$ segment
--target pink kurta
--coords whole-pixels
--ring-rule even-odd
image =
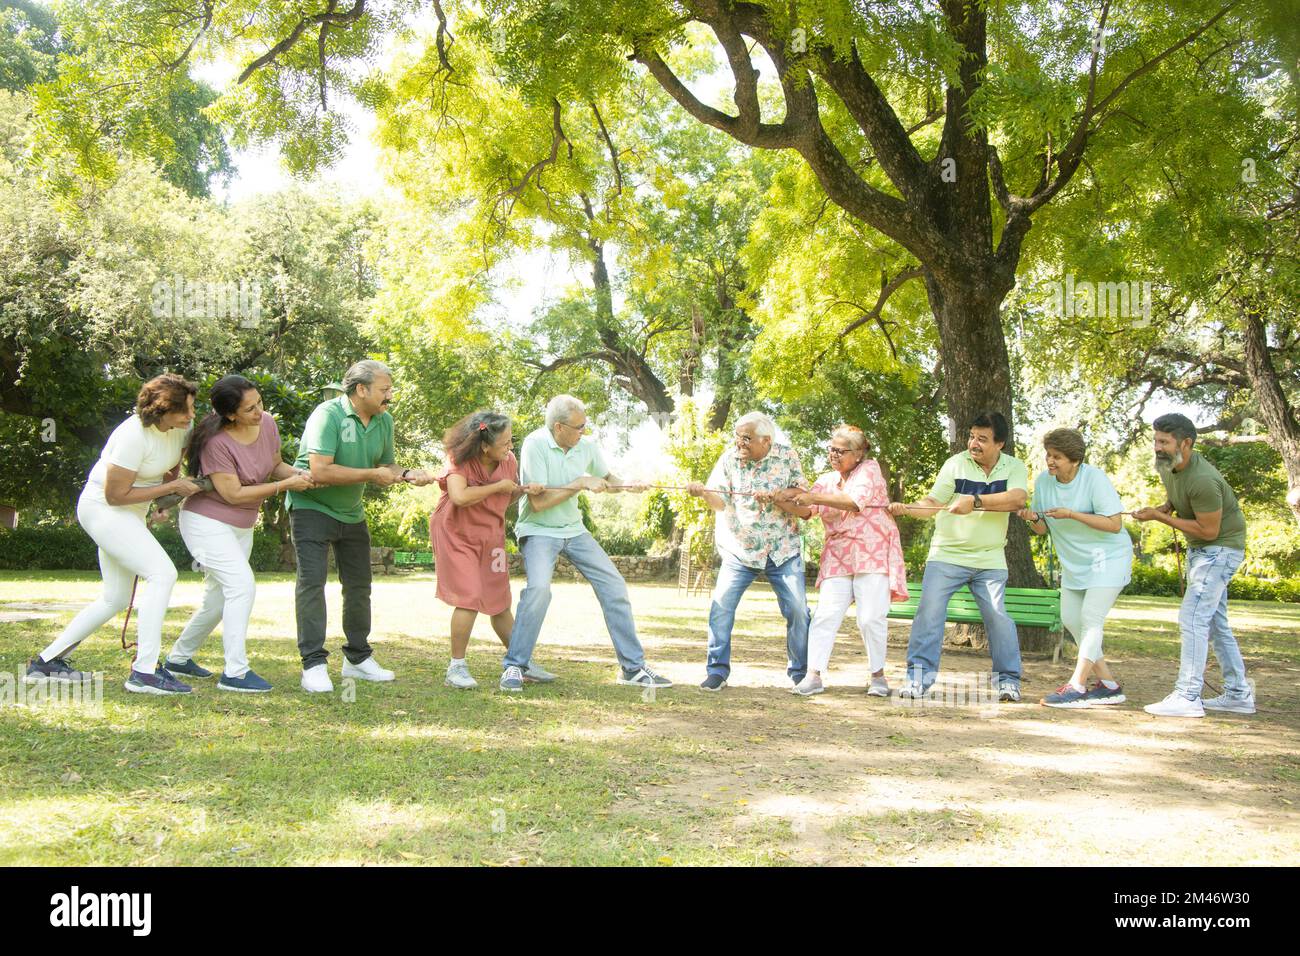
[[[811,510],[822,518],[826,535],[819,569],[818,586],[827,578],[865,573],[888,574],[891,602],[907,601],[908,595],[900,534],[892,517],[884,507],[868,508],[864,505],[888,505],[887,488],[877,461],[863,460],[846,478],[833,470],[822,475],[811,489],[816,494],[847,495],[861,510],[855,513],[827,506],[814,505]]]
[[[495,615],[510,608],[511,596],[505,542],[505,513],[513,497],[506,493],[494,494],[476,504],[462,507],[454,505],[447,491],[447,477],[452,474],[462,475],[470,488],[491,484],[504,479],[518,482],[519,471],[516,456],[512,453],[489,474],[478,457],[462,465],[449,465],[437,478],[442,494],[430,520],[430,538],[435,555],[436,593],[438,598],[449,605]]]

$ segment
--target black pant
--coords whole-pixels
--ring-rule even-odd
[[[315,509],[295,508],[290,511],[292,537],[297,559],[296,606],[297,639],[304,670],[326,662],[328,653],[325,647],[327,617],[324,591],[328,572],[328,547],[333,545],[343,596],[343,628],[346,639],[343,652],[349,663],[358,664],[371,656],[372,650],[368,642],[371,625],[371,587],[370,538],[366,522],[344,523]]]

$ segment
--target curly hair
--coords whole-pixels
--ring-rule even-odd
[[[462,465],[476,457],[482,455],[484,449],[494,444],[506,428],[510,427],[510,420],[507,416],[487,410],[479,410],[463,418],[446,431],[443,440],[444,447],[449,458],[457,465]]]
[[[1086,444],[1082,435],[1078,430],[1067,428],[1059,428],[1048,432],[1043,439],[1043,445],[1046,450],[1054,450],[1063,455],[1071,462],[1078,463],[1083,462],[1086,451]]]
[[[155,426],[169,413],[186,410],[188,404],[187,397],[197,396],[197,386],[176,373],[164,373],[145,382],[137,396],[136,411],[145,426]]]

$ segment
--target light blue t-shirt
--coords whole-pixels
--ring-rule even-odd
[[[1127,531],[1105,532],[1093,529],[1074,519],[1045,518],[1062,568],[1062,587],[1081,590],[1093,587],[1123,587],[1130,582],[1133,556],[1132,541]],[[1065,508],[1082,513],[1113,515],[1124,511],[1120,498],[1104,471],[1082,462],[1073,480],[1065,485],[1046,472],[1037,476],[1031,509],[1039,513],[1054,508]]]
[[[581,437],[575,446],[567,451],[559,446],[548,428],[542,427],[529,434],[523,442],[520,455],[520,484],[538,483],[554,487],[563,486],[586,474],[602,478],[609,474],[610,470],[596,441],[588,436]],[[515,533],[518,539],[531,535],[559,538],[571,538],[586,533],[576,495],[541,512],[533,510],[526,494],[520,501]]]

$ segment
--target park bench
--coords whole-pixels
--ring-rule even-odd
[[[1053,657],[1054,662],[1059,661],[1062,652],[1065,632],[1062,626],[1059,589],[1006,588],[1004,602],[1007,613],[1017,625],[1045,628],[1051,633],[1060,634]],[[947,610],[946,621],[951,623],[980,624],[982,619],[978,605],[968,587],[964,586],[951,597]],[[887,616],[892,619],[914,619],[922,588],[919,583],[908,583],[909,599],[891,605]]]
[[[415,568],[422,567],[432,567],[434,563],[432,551],[403,551],[399,550],[394,552],[394,566],[399,567]]]

